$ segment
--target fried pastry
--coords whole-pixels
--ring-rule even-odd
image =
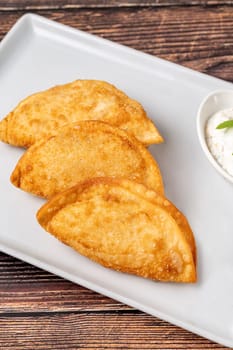
[[[160,195],[154,191],[147,188],[145,186],[126,179],[121,178],[121,179],[106,178],[105,181],[115,184],[119,184],[131,192],[134,193],[143,198],[145,198],[155,204],[160,206],[164,209],[168,211],[168,212],[175,220],[186,239],[190,247],[193,257],[195,264],[196,262],[196,246],[194,236],[188,221],[184,215],[177,209],[173,203],[163,196]],[[102,181],[100,178],[100,180],[96,179],[95,181]]]
[[[78,123],[73,123],[61,128],[57,135],[40,141],[29,148],[21,158],[11,176],[11,180],[14,185],[26,191],[42,197],[49,198],[57,193],[77,184],[78,182],[95,177],[101,177],[105,176],[116,177],[123,177],[131,179],[144,184],[148,187],[155,190],[160,194],[164,194],[162,179],[158,165],[147,149],[138,141],[135,138],[124,131],[103,122],[97,121],[83,121]]]
[[[41,208],[37,214],[37,218],[42,227],[64,243],[70,246],[83,255],[107,267],[124,272],[161,281],[184,282],[196,282],[196,277],[195,265],[190,247],[185,236],[176,221],[164,207],[144,197],[136,191],[131,191],[128,187],[137,187],[137,183],[127,186],[119,180],[114,182],[108,179],[93,179],[77,185],[55,196]]]
[[[145,145],[162,142],[163,140],[156,127],[148,117],[142,106],[136,101],[130,98],[124,93],[112,85],[104,81],[90,80],[77,80],[73,82],[63,85],[53,87],[45,91],[33,94],[20,102],[17,107],[4,118],[0,123],[0,140],[16,146],[28,147],[45,137],[56,135],[59,128],[69,123],[85,120],[99,120],[107,122],[131,133]]]

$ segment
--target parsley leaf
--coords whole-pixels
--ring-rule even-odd
[[[233,120],[229,120],[225,121],[219,124],[216,128],[217,129],[232,128],[233,126]]]

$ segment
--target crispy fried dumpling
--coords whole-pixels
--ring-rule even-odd
[[[61,128],[59,133],[55,136],[38,142],[29,148],[21,158],[11,176],[11,180],[14,185],[28,192],[47,198],[80,182],[93,177],[100,177],[107,176],[114,177],[119,176],[131,179],[144,184],[148,187],[155,190],[160,194],[164,193],[161,174],[158,166],[154,159],[146,148],[132,136],[120,129],[103,122],[97,121],[83,121],[78,123],[73,123]]]
[[[135,191],[130,191],[125,185],[121,186],[120,180],[116,182],[106,179],[93,179],[77,185],[55,196],[38,211],[37,218],[42,227],[60,240],[73,248],[81,254],[107,267],[124,272],[163,281],[184,282],[196,282],[196,277],[195,265],[190,247],[185,236],[176,221],[165,208],[144,198]],[[132,187],[138,185],[134,183]]]
[[[114,86],[104,81],[90,80],[77,80],[73,82],[63,85],[53,87],[45,91],[33,94],[20,102],[17,107],[4,118],[0,123],[0,140],[16,146],[28,147],[45,137],[56,135],[58,129],[66,124],[86,120],[99,120],[107,122],[131,133],[145,145],[156,143],[161,143],[163,139],[155,126],[147,116],[142,106],[136,101],[130,98],[125,94]]]
[[[121,186],[143,198],[145,198],[155,204],[160,206],[164,209],[168,211],[170,215],[174,218],[179,227],[186,239],[190,247],[193,257],[195,264],[196,262],[196,246],[194,236],[190,226],[185,216],[177,209],[173,203],[163,196],[160,195],[154,191],[147,188],[141,184],[135,184],[135,182],[125,179],[116,179],[118,178],[112,179],[109,178],[104,180],[116,184],[120,184]],[[94,181],[98,181],[97,179]]]

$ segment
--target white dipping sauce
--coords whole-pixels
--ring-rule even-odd
[[[233,176],[233,128],[217,129],[216,128],[219,124],[225,121],[233,119],[233,108],[221,110],[210,117],[206,125],[206,139],[208,147],[213,156],[216,160],[222,167],[225,170],[231,175]]]

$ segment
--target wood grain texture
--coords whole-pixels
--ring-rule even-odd
[[[46,17],[71,26],[103,37],[145,52],[226,80],[233,81],[233,7],[224,7],[204,9],[200,7],[195,7],[191,10],[186,8],[181,7],[175,10],[168,8],[157,9],[153,8],[122,9],[84,10],[40,11],[36,12]],[[14,23],[23,13],[1,13],[0,39],[7,32]]]
[[[0,349],[32,350],[39,349],[176,349],[226,349],[221,346],[156,318],[145,314],[113,300],[71,283],[42,270],[0,253]],[[10,0],[6,1],[0,0],[0,40],[20,16],[30,10],[51,19],[123,44],[215,76],[228,80],[233,82],[233,6],[233,1],[225,0],[196,1],[181,0],[149,1],[85,0]]]
[[[103,1],[95,0],[68,0],[70,1],[59,0],[0,0],[0,10],[3,11],[28,10],[49,9],[49,10],[58,9],[72,9],[89,8],[93,9],[100,8],[108,8],[131,7],[129,8],[138,7],[151,7],[192,6],[205,6],[231,5],[233,4],[233,0],[166,0],[149,0],[145,1],[135,0],[130,0],[126,1],[122,0],[101,0]]]
[[[90,313],[85,312],[73,313],[32,314],[14,315],[10,317],[0,316],[0,345],[4,345],[4,350],[46,349],[54,349],[58,350],[71,349],[141,349],[157,349],[161,350],[176,349],[190,349],[194,350],[207,349],[225,349],[220,345],[212,344],[207,340],[181,329],[178,328],[156,318],[137,311],[131,312],[114,312]]]
[[[40,312],[48,310],[54,312],[63,311],[76,311],[85,309],[85,311],[116,310],[129,310],[130,308],[111,299],[74,284],[40,269],[4,254],[0,252],[0,313],[34,312]]]

